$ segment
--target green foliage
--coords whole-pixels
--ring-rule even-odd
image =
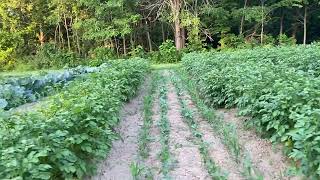
[[[110,59],[115,57],[115,53],[114,50],[106,47],[98,47],[90,51],[90,53],[89,53],[92,59]]]
[[[13,59],[15,51],[19,45],[23,42],[23,39],[16,33],[10,33],[5,31],[1,31],[0,29],[0,70],[10,70],[14,68],[15,61]]]
[[[148,56],[151,61],[151,62],[159,64],[166,63],[176,63],[180,61],[181,60],[181,56],[183,52],[180,52],[176,50],[174,43],[172,40],[166,40],[168,41],[161,43],[163,44],[159,47],[159,51],[155,52],[152,52],[148,53]]]
[[[188,44],[187,46],[190,51],[196,51],[201,50],[203,46],[202,43],[200,32],[200,24],[201,22],[199,17],[196,17],[187,11],[183,12],[182,15],[181,19],[182,19],[181,25],[187,29],[188,33],[188,38],[187,36]]]
[[[286,145],[290,157],[297,161],[297,166],[301,173],[313,178],[320,178],[320,173],[318,167],[320,166],[318,146],[320,146],[319,135],[319,125],[318,121],[319,115],[319,93],[320,81],[319,76],[320,58],[319,47],[315,45],[305,46],[293,47],[263,48],[257,48],[253,50],[243,50],[234,52],[209,54],[190,54],[184,57],[183,62],[184,66],[196,83],[200,94],[205,99],[207,104],[220,107],[238,107],[241,115],[246,115],[253,118],[247,123],[256,128],[265,135],[271,138],[272,142],[282,142]]]
[[[288,36],[284,34],[280,34],[282,35],[279,35],[278,40],[279,45],[295,45],[296,43],[296,39],[295,39],[292,37],[288,37]]]
[[[54,67],[55,68],[70,67],[74,67],[80,64],[77,58],[75,53],[71,52],[67,52],[57,49],[55,45],[53,44],[45,44],[45,46],[39,48],[39,49],[36,55],[33,60],[29,62],[37,69],[46,69]]]
[[[173,41],[171,40],[167,40],[167,41],[162,43],[162,44],[159,48],[158,63],[174,63],[179,61],[180,60],[179,56],[180,56],[178,51],[176,49]]]
[[[270,46],[270,47],[274,46],[276,41],[274,37],[272,35],[268,35],[266,33],[263,37],[263,45],[266,46]]]
[[[117,133],[112,129],[118,124],[119,118],[119,112],[122,102],[133,96],[136,91],[148,68],[148,62],[139,58],[134,60],[116,61],[112,62],[112,65],[100,72],[92,74],[83,79],[80,79],[71,83],[66,90],[49,99],[47,107],[38,111],[27,114],[0,114],[0,135],[2,139],[0,142],[0,179],[82,179],[87,174],[92,174],[96,168],[97,162],[105,157],[109,151],[112,145],[112,141],[117,138]]]
[[[223,49],[230,49],[228,48],[234,49],[242,47],[244,47],[245,42],[245,38],[244,40],[243,36],[237,36],[234,34],[227,34],[222,36],[219,42],[221,46],[220,48]]]
[[[172,162],[170,149],[169,145],[170,131],[170,123],[168,117],[168,102],[167,96],[168,92],[167,85],[167,81],[166,77],[162,76],[160,80],[161,85],[159,91],[159,95],[160,115],[160,120],[158,124],[158,128],[160,129],[160,138],[161,148],[159,156],[162,163],[162,167],[161,170],[165,179],[170,179],[170,172],[172,168]]]
[[[150,132],[153,122],[152,115],[153,117],[153,109],[152,109],[154,101],[155,96],[154,95],[156,91],[156,88],[159,82],[159,76],[156,72],[152,74],[151,83],[152,83],[147,96],[144,98],[143,111],[144,116],[143,121],[143,125],[139,134],[139,154],[142,158],[146,159],[149,155],[150,150],[149,145],[151,141]]]
[[[137,46],[132,48],[130,52],[129,53],[130,56],[133,57],[144,57],[145,55],[145,51],[141,45],[139,45]]]

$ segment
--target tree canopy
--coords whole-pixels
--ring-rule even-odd
[[[72,53],[80,57],[86,57],[102,49],[118,56],[127,55],[137,47],[149,51],[157,50],[162,43],[169,39],[174,40],[177,49],[188,48],[194,50],[201,48],[233,47],[239,44],[261,45],[274,44],[282,44],[286,42],[306,44],[318,40],[320,35],[318,31],[319,27],[319,0],[313,0],[178,0],[81,0],[77,1],[73,0],[66,1],[60,0],[2,0],[0,7],[0,62],[9,60],[16,56],[35,55],[43,47],[48,46],[63,51]]]

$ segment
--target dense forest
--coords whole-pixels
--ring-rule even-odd
[[[99,57],[123,57],[135,55],[142,53],[155,51],[162,48],[166,50],[175,42],[176,49],[188,51],[213,48],[219,49],[249,47],[264,45],[299,44],[307,44],[318,40],[320,35],[318,31],[319,27],[319,2],[315,0],[150,0],[101,0],[97,1],[91,0],[70,1],[54,0],[1,0],[0,9],[0,61],[2,69],[11,69],[22,64],[31,64],[37,68],[47,68],[53,66],[72,65],[79,59]]]

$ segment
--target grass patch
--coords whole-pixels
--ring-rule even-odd
[[[158,70],[171,69],[175,69],[181,67],[181,64],[179,63],[174,63],[176,64],[170,63],[168,64],[152,64],[151,67],[152,70]]]

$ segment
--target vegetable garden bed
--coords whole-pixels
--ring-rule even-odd
[[[207,104],[216,107],[237,107],[242,115],[251,116],[248,125],[253,126],[267,137],[270,137],[273,142],[280,142],[284,143],[287,149],[289,156],[297,162],[296,166],[299,172],[307,176],[319,178],[320,174],[320,127],[319,121],[320,113],[320,81],[319,74],[320,60],[319,47],[310,45],[305,48],[298,47],[264,48],[252,50],[243,50],[234,52],[214,53],[193,53],[186,55],[183,59],[183,66],[188,71],[191,78],[197,84],[200,95],[204,98]]]
[[[111,142],[118,137],[113,127],[117,126],[119,119],[119,111],[123,102],[127,101],[130,97],[134,96],[137,89],[140,83],[143,79],[149,68],[149,64],[144,59],[135,59],[131,60],[115,61],[110,63],[110,67],[103,69],[100,72],[92,73],[87,78],[74,80],[66,89],[49,99],[47,108],[39,110],[35,112],[22,114],[10,114],[4,111],[0,115],[0,179],[69,179],[82,178],[87,174],[91,174],[95,171],[97,162],[106,156],[111,147]]]

